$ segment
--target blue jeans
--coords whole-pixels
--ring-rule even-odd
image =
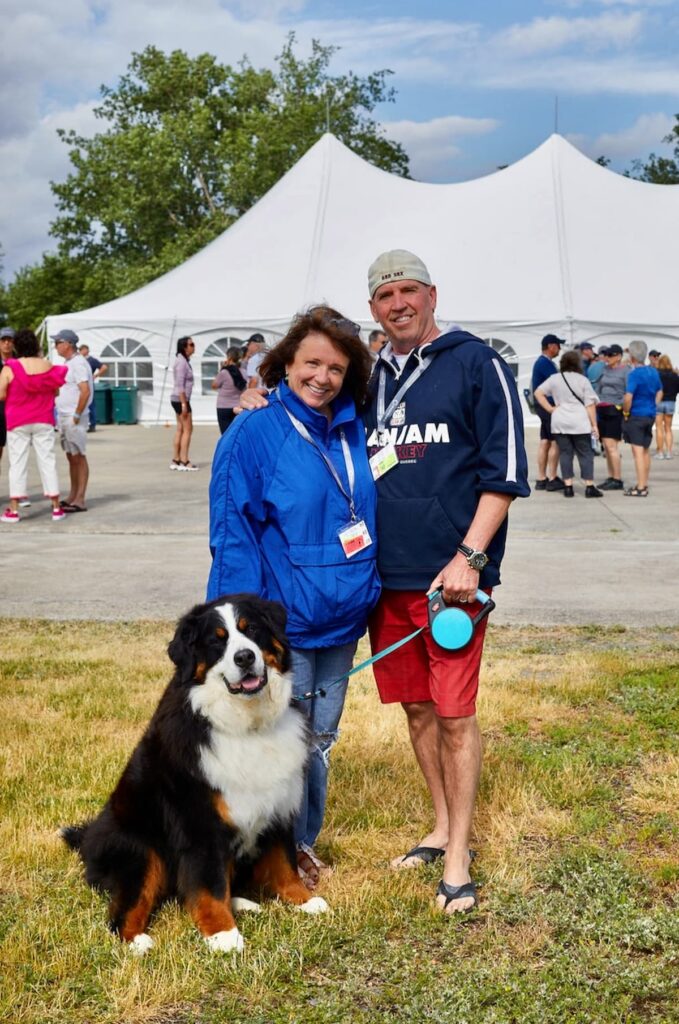
[[[327,792],[330,750],[339,737],[339,723],[344,704],[348,682],[345,677],[341,682],[329,687],[325,697],[321,696],[300,703],[300,707],[309,719],[311,734],[311,751],[306,776],[302,804],[294,826],[295,841],[313,847],[323,824]],[[297,696],[328,685],[348,672],[352,665],[357,643],[352,643],[323,649],[308,649],[292,648],[293,694]]]

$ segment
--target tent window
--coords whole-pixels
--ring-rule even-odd
[[[201,395],[213,394],[211,387],[212,381],[219,371],[221,364],[226,357],[227,350],[232,347],[243,348],[243,343],[242,339],[231,337],[223,337],[210,344],[206,349],[201,364]]]
[[[516,350],[508,343],[500,339],[490,337],[483,340],[492,347],[504,360],[507,364],[515,379],[518,380],[519,366],[519,360]]]
[[[100,356],[101,360],[107,363],[109,367],[107,378],[112,385],[127,386],[135,386],[142,392],[153,393],[153,370],[151,356],[147,348],[136,340],[128,338],[121,338],[114,341],[103,349]]]

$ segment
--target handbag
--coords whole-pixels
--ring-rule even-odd
[[[531,388],[523,388],[523,395],[527,406],[530,412],[534,414],[537,412],[537,404],[535,400],[534,393]]]
[[[599,438],[592,432],[591,435],[591,446],[593,451],[596,455],[600,455],[602,450]],[[580,396],[575,393],[565,377],[564,373],[561,370],[560,373],[566,385],[575,398],[585,407],[585,402]]]

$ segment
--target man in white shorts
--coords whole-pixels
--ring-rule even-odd
[[[66,514],[86,511],[86,492],[89,476],[89,468],[86,455],[89,409],[93,396],[93,382],[92,371],[87,361],[77,350],[79,339],[75,332],[65,328],[52,337],[57,352],[68,364],[68,374],[56,400],[57,422],[61,437],[61,445],[68,459],[70,478],[70,491],[67,499],[60,503]]]

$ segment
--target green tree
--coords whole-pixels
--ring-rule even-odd
[[[95,263],[113,261],[116,292],[122,279],[129,289],[171,268],[211,240],[254,204],[318,139],[328,127],[359,154],[384,169],[408,175],[408,158],[401,146],[388,140],[370,114],[378,103],[393,100],[385,69],[361,79],[353,74],[332,77],[327,69],[335,49],[313,42],[311,56],[305,61],[294,55],[294,37],[290,35],[274,70],[255,70],[245,58],[236,71],[204,53],[193,60],[180,50],[167,55],[153,46],[135,55],[116,88],[102,88],[103,103],[94,112],[108,127],[89,140],[72,132],[59,132],[70,150],[73,171],[62,184],[52,184],[59,214],[51,227],[61,254]]]
[[[663,142],[674,145],[674,158],[660,157],[652,152],[646,162],[639,160],[634,160],[628,175],[639,180],[659,184],[679,184],[679,114],[675,114],[675,124],[669,134],[663,138]]]

